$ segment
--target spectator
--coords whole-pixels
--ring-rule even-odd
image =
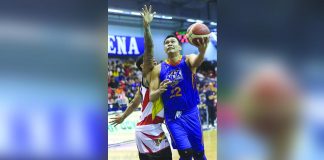
[[[115,91],[116,95],[125,95],[124,89],[120,86],[121,87],[118,87]]]
[[[118,77],[119,75],[119,71],[118,73],[116,68],[115,70],[114,68],[112,76],[113,75],[114,77]]]
[[[130,68],[129,67],[125,67],[124,72],[125,76],[128,77],[130,72]]]
[[[119,109],[124,110],[122,111],[126,110],[128,104],[128,100],[126,96],[122,94],[120,94],[117,99],[116,102],[118,103]]]
[[[111,78],[111,80],[108,84],[108,86],[112,88],[112,89],[116,89],[118,86],[118,84],[115,80],[115,78]]]
[[[133,99],[135,95],[132,91],[128,90],[126,96],[128,97],[128,101],[134,100]]]
[[[216,127],[215,126],[214,122],[216,118],[215,110],[214,101],[216,98],[216,94],[213,90],[213,83],[209,83],[208,88],[207,86],[207,90],[205,94],[206,99],[206,103],[205,103],[208,109],[208,118],[209,116],[208,120],[209,124],[211,124],[212,127]]]
[[[110,87],[108,87],[108,98],[110,98],[114,93],[113,89]]]
[[[108,69],[108,77],[111,77],[113,75],[111,70]]]

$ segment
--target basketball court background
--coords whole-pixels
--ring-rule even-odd
[[[154,46],[154,56],[159,62],[166,59],[167,57],[163,50],[163,41],[166,36],[170,34],[175,34],[182,43],[182,55],[194,53],[198,54],[198,49],[188,43],[184,35],[187,28],[192,24],[196,22],[201,22],[207,25],[211,31],[210,43],[206,51],[205,57],[205,61],[201,66],[197,75],[198,79],[198,88],[200,92],[201,103],[199,107],[204,134],[205,152],[208,159],[216,159],[217,151],[216,147],[217,139],[216,122],[214,128],[208,121],[209,117],[208,108],[205,104],[206,97],[204,93],[208,90],[217,91],[216,79],[217,53],[216,44],[217,38],[216,29],[217,25],[216,20],[216,0],[205,1],[203,0],[169,0],[165,1],[153,0],[149,1],[135,0],[126,0],[122,1],[114,0],[108,0],[108,102],[108,119],[122,113],[126,109],[127,105],[132,99],[138,85],[140,84],[141,74],[136,68],[134,64],[137,58],[143,54],[144,50],[144,32],[142,22],[142,18],[139,13],[144,5],[152,5],[153,9],[157,14],[155,16],[151,25],[151,29]],[[135,141],[135,127],[140,115],[140,111],[138,110],[132,113],[123,123],[115,127],[108,123],[108,159],[117,160],[134,160],[138,159],[138,153]],[[173,154],[173,159],[180,159],[176,150],[172,150]],[[214,87],[209,88],[209,84]],[[216,109],[216,100],[214,106]],[[113,78],[115,82],[111,82]]]

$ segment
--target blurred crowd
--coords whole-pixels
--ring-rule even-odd
[[[123,60],[125,61],[117,60],[109,60],[108,63],[108,111],[124,110],[127,108],[127,104],[133,99],[137,90],[137,89],[140,85],[142,74],[137,68],[134,60]]]
[[[197,106],[199,107],[201,123],[205,124],[209,127],[215,127],[217,107],[217,66],[216,61],[206,61],[198,68],[196,76],[197,76],[197,88],[199,93],[200,99],[200,104]]]
[[[127,107],[128,103],[133,99],[137,91],[137,89],[141,84],[142,75],[141,71],[137,69],[134,59],[123,60],[119,59],[110,59],[108,62],[108,111],[115,111],[120,110],[124,111]],[[208,124],[211,126],[215,126],[216,114],[216,110],[217,98],[216,94],[217,90],[217,66],[216,61],[206,61],[198,68],[196,76],[197,84],[197,88],[199,92],[200,98],[199,111],[200,109],[201,120],[203,124]]]

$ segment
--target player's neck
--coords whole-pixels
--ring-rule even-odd
[[[172,63],[177,63],[181,57],[180,53],[178,53],[173,56],[168,57],[168,61]]]

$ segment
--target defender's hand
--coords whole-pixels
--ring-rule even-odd
[[[125,119],[121,116],[119,115],[117,116],[109,119],[112,119],[111,123],[110,121],[109,123],[115,126],[113,127],[115,127],[119,124],[121,124],[124,120]]]
[[[152,21],[154,16],[156,13],[157,12],[152,13],[152,7],[150,4],[149,8],[149,10],[145,4],[143,9],[142,7],[142,12],[141,14],[143,18],[144,27],[148,27],[146,26],[150,25],[151,21]]]
[[[164,93],[167,89],[168,85],[172,82],[170,80],[166,79],[160,83],[159,90],[160,93]]]

